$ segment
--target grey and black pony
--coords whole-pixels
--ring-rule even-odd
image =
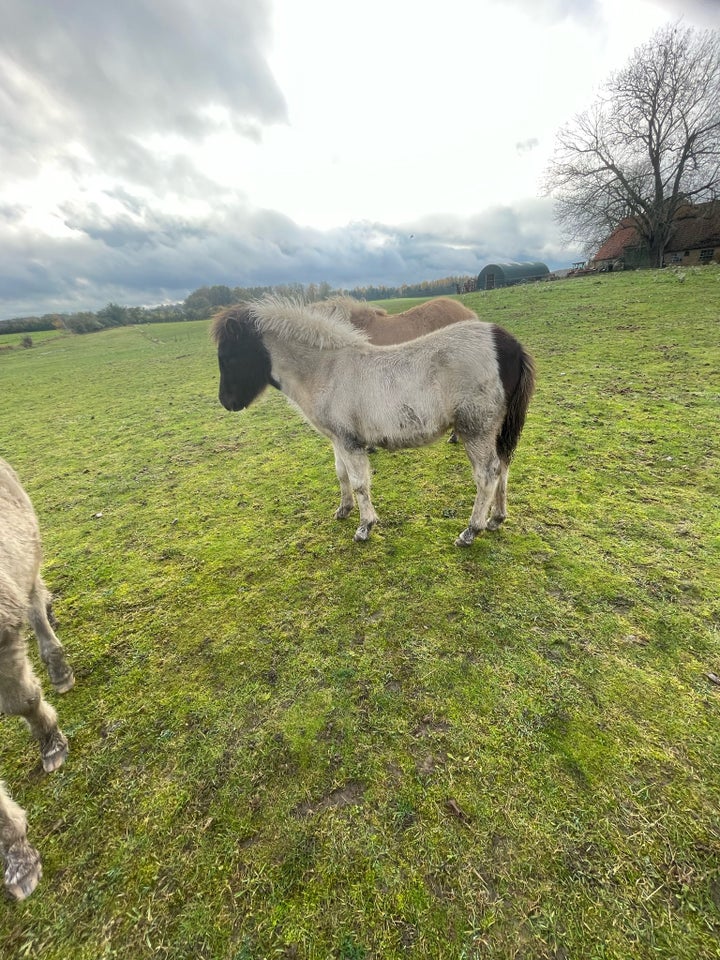
[[[533,361],[520,343],[504,329],[471,318],[396,346],[375,346],[351,321],[349,308],[340,301],[333,306],[304,305],[289,299],[269,297],[227,308],[214,319],[211,332],[217,345],[220,371],[219,401],[229,410],[244,410],[268,384],[282,391],[318,431],[332,441],[342,498],[335,517],[348,517],[356,497],[361,519],[354,540],[367,540],[378,517],[370,499],[370,467],[366,449],[370,446],[398,449],[425,445],[437,439],[449,428],[454,426],[468,453],[477,489],[470,521],[455,541],[458,546],[470,545],[479,531],[498,528],[506,517],[506,495],[509,464],[523,427],[535,380]]]
[[[0,458],[0,712],[22,717],[39,745],[44,770],[51,772],[61,766],[68,754],[68,743],[58,725],[56,711],[44,699],[41,688],[28,659],[23,629],[28,621],[37,637],[41,657],[57,692],[64,693],[74,686],[74,675],[48,617],[49,595],[40,576],[41,549],[38,522],[30,500],[9,464]],[[3,863],[5,888],[13,897],[22,899],[31,893],[42,875],[40,855],[27,841],[27,822],[25,814],[0,783],[0,859]]]

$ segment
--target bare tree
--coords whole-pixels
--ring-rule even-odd
[[[675,23],[657,31],[647,44],[637,49],[624,69],[610,76],[597,102],[558,132],[555,153],[546,173],[546,188],[556,199],[556,217],[569,240],[584,243],[587,251],[595,250],[622,219],[630,217],[642,243],[647,246],[650,265],[661,266],[664,252],[682,206],[714,199],[720,194],[720,30],[698,32]]]

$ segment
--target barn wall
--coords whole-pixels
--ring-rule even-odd
[[[708,247],[702,249],[712,249],[713,253],[710,260],[703,258],[701,261],[701,249],[688,250],[687,256],[684,251],[676,251],[665,253],[663,261],[664,265],[669,265],[692,266],[710,262],[716,263],[720,263],[720,247]]]

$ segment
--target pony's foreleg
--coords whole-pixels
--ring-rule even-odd
[[[48,615],[49,594],[40,578],[37,579],[30,598],[30,607],[28,613],[28,619],[37,639],[41,658],[46,667],[54,689],[59,693],[65,693],[74,687],[75,679],[73,671],[66,659],[64,650],[51,625]]]
[[[336,472],[340,486],[341,496],[341,500],[340,505],[335,513],[335,519],[345,519],[352,511],[354,504],[352,488],[346,466],[339,445],[333,444],[335,459],[335,466]]]
[[[488,527],[487,516],[501,476],[501,462],[497,455],[494,439],[490,442],[464,441],[466,450],[471,463],[476,487],[476,496],[471,516],[468,525],[455,541],[456,546],[469,546],[473,541],[477,533]]]
[[[4,870],[4,884],[9,894],[18,900],[24,899],[34,890],[42,875],[41,861],[38,852],[26,841],[27,821],[24,811],[14,802],[0,781],[0,855]]]
[[[350,488],[356,499],[360,514],[360,523],[354,535],[354,541],[364,541],[368,539],[371,529],[379,519],[374,509],[370,496],[370,462],[364,449],[352,450],[339,445],[336,449],[336,456],[339,455],[344,465]],[[345,497],[341,478],[341,489]]]
[[[65,760],[68,753],[68,743],[58,725],[56,712],[51,705],[44,700],[41,688],[28,659],[25,643],[18,628],[7,629],[0,631],[0,711],[10,715],[21,716],[26,722],[32,735],[39,743],[43,766],[46,772],[55,771]]]

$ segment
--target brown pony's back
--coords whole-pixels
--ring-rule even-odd
[[[458,322],[478,318],[475,313],[458,301],[448,298],[435,298],[394,316],[382,309],[363,302],[352,301],[349,305],[349,318],[355,327],[364,331],[374,345],[391,345],[405,342]]]

